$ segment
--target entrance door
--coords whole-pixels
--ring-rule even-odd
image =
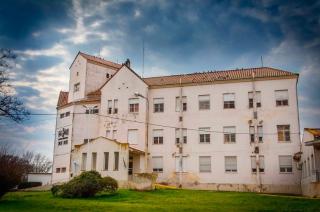
[[[129,156],[129,164],[128,171],[128,175],[132,175],[133,171],[133,156]]]

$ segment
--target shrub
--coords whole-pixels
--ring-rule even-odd
[[[34,187],[43,185],[42,184],[42,182],[23,182],[18,185],[18,189],[22,189]]]
[[[115,180],[115,184],[113,181],[109,180],[103,180],[103,179],[99,173],[95,171],[87,171],[89,172],[84,172],[80,175],[74,178],[67,183],[57,186],[53,186],[51,190],[51,191],[54,196],[58,196],[70,198],[79,197],[90,197],[95,195],[96,193],[109,189],[108,191],[113,191],[114,193],[117,189],[117,183]],[[113,177],[112,180],[114,180]]]
[[[113,193],[117,191],[118,187],[118,182],[113,178],[108,176],[101,179],[101,180],[103,188],[103,190],[108,192]]]

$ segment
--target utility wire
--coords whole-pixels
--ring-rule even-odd
[[[71,114],[76,115],[94,115],[102,117],[114,119],[124,121],[132,122],[142,124],[147,124],[153,126],[161,127],[166,128],[178,129],[181,127],[166,125],[153,123],[142,121],[128,119],[111,116],[107,115],[87,113],[70,113],[71,116]],[[229,132],[218,131],[214,130],[207,130],[192,128],[182,128],[184,129],[192,131],[207,132],[213,133],[217,133],[224,134]],[[47,116],[54,115],[58,115],[55,113],[31,113],[27,115],[30,116],[44,116],[49,115]],[[260,135],[278,135],[278,133],[257,133]],[[253,133],[241,132],[236,132],[231,134],[245,134],[249,135]],[[13,115],[23,115],[21,114],[0,114],[0,116]],[[296,134],[300,135],[300,132],[290,132],[291,135]],[[68,125],[69,126],[73,124]],[[59,127],[62,128],[64,127]]]

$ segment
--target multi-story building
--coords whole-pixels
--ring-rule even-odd
[[[266,67],[207,72],[146,78],[142,78],[130,68],[130,62],[121,65],[79,52],[70,68],[69,92],[60,92],[57,111],[56,138],[54,148],[53,183],[69,180],[84,170],[98,170],[103,176],[110,175],[123,184],[131,179],[132,174],[142,172],[158,172],[157,181],[181,185],[185,187],[195,187],[207,189],[276,192],[285,193],[300,193],[300,170],[293,156],[300,151],[299,124],[297,97],[298,74]]]
[[[304,130],[302,146],[302,155],[301,159],[302,175],[302,179],[301,183],[302,187],[302,194],[307,196],[316,197],[320,197],[320,128],[305,128]]]

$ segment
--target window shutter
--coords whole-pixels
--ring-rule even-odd
[[[153,100],[154,104],[160,104],[164,103],[164,99],[162,98],[154,98]]]
[[[236,128],[234,127],[223,127],[223,132],[226,133],[236,133]]]
[[[131,144],[138,144],[138,130],[136,129],[129,129],[128,132],[128,143]]]
[[[279,163],[281,167],[291,167],[292,165],[292,157],[290,156],[279,156]]]
[[[287,100],[288,98],[288,90],[279,90],[275,92],[276,100]]]
[[[229,94],[224,94],[223,97],[224,97],[224,101],[234,101],[235,99],[235,94],[233,93],[227,93]]]
[[[153,132],[153,137],[163,137],[163,130],[161,129],[154,129]]]
[[[225,166],[226,170],[237,170],[237,160],[236,156],[225,156]]]
[[[252,169],[256,169],[256,157],[255,156],[251,156],[251,167]]]
[[[198,97],[199,101],[210,101],[210,96],[208,95],[199,95]]]
[[[137,98],[130,98],[129,100],[129,104],[138,104],[139,103],[139,99]]]
[[[199,159],[199,171],[202,172],[211,172],[211,156],[200,156]]]
[[[155,156],[153,157],[152,158],[152,163],[153,169],[163,169],[163,157],[161,156]]]

